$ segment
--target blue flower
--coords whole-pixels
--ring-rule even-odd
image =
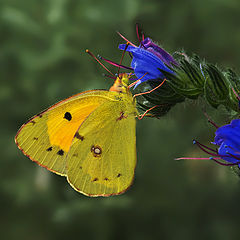
[[[218,128],[215,134],[216,135],[213,144],[215,144],[219,146],[218,151],[219,156],[224,160],[228,162],[236,164],[236,163],[240,164],[240,119],[234,119],[236,120],[232,120],[230,124],[222,126],[223,127]]]
[[[212,156],[209,158],[177,158],[180,159],[210,159],[222,165],[229,166],[234,165],[238,165],[240,168],[240,119],[234,119],[236,120],[232,120],[230,124],[225,125],[221,127],[218,127],[215,133],[215,137],[214,142],[211,143],[214,144],[219,147],[217,148],[219,149],[213,149],[204,145],[199,142],[195,140],[194,139],[194,144],[198,145],[200,149]],[[220,161],[218,160],[223,160],[227,162],[225,163]]]
[[[131,64],[135,74],[140,81],[136,85],[148,80],[163,80],[165,77],[163,73],[159,70],[163,70],[170,73],[175,73],[168,68],[178,64],[172,56],[153,42],[150,38],[146,38],[141,42],[139,47],[132,44],[126,48],[126,44],[120,44],[119,49],[128,51],[132,53],[133,58]]]

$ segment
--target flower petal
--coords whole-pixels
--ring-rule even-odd
[[[162,70],[166,71],[170,73],[173,73],[159,58],[152,53],[144,49],[139,47],[138,48],[131,46],[127,46],[129,47],[125,50],[132,53],[133,57],[133,59],[131,65],[134,69],[134,72],[137,77],[137,78],[141,78],[145,73],[146,75],[139,81],[143,82],[149,80],[160,79],[164,79],[164,75],[162,74],[160,70]],[[119,49],[123,50],[126,48],[126,44],[121,44],[120,46],[119,44]]]
[[[175,60],[170,54],[153,42],[150,38],[147,38],[142,41],[142,43],[143,47],[155,55],[159,58],[166,64],[171,66],[172,63],[176,65],[178,65],[178,64]]]

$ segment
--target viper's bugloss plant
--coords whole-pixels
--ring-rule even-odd
[[[182,52],[175,52],[174,57],[160,47],[149,38],[141,39],[139,46],[136,46],[128,41],[129,47],[124,44],[119,45],[119,49],[129,51],[132,55],[132,59],[131,66],[137,78],[141,78],[138,84],[143,83],[140,86],[144,84],[145,89],[154,89],[164,78],[166,81],[162,87],[154,91],[150,94],[143,95],[141,99],[138,99],[138,105],[143,111],[157,105],[158,106],[151,111],[157,118],[165,114],[177,103],[184,101],[186,98],[191,99],[196,99],[201,96],[213,107],[216,108],[220,105],[224,105],[229,110],[239,112],[239,107],[238,100],[234,92],[240,92],[240,81],[238,76],[231,70],[222,71],[219,67],[201,60],[197,55],[189,56]],[[143,90],[138,87],[139,91]]]
[[[145,94],[137,99],[138,107],[145,111],[151,110],[152,116],[159,117],[165,115],[174,105],[187,99],[196,99],[201,96],[213,107],[216,108],[221,104],[232,113],[232,117],[240,112],[240,98],[238,94],[240,90],[240,78],[230,69],[224,71],[214,65],[200,59],[197,55],[189,56],[183,52],[176,52],[172,55],[156,44],[149,38],[139,38],[139,46],[135,45],[122,36],[127,43],[119,45],[119,49],[129,52],[132,58],[131,65],[128,69],[132,70],[138,80],[135,86],[136,90],[143,92],[154,89],[165,80],[163,85],[149,94]],[[209,119],[209,120],[217,129],[215,133],[215,137],[214,142],[210,142],[216,147],[210,147],[203,144],[196,140],[193,141],[200,149],[210,156],[206,158],[178,158],[178,160],[183,159],[199,159],[212,160],[224,166],[231,166],[235,168],[235,172],[240,176],[240,119],[235,119],[229,124],[219,127]]]

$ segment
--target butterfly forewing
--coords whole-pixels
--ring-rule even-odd
[[[26,155],[32,160],[36,162],[40,165],[60,175],[66,175],[66,157],[72,143],[75,134],[81,124],[87,117],[92,112],[107,101],[109,101],[109,91],[90,91],[79,94],[62,101],[51,107],[42,113],[37,115],[23,125],[16,136],[15,140],[18,146],[23,152]]]

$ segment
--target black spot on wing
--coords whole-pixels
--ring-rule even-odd
[[[64,154],[64,151],[62,149],[57,152],[57,154],[61,156],[65,155]]]
[[[95,178],[92,180],[93,182],[98,181],[98,178]]]
[[[121,176],[123,175],[120,173],[118,173],[117,178]]]
[[[52,147],[50,147],[46,150],[48,151],[52,151]]]
[[[81,136],[77,131],[74,136],[76,138],[82,141],[84,140],[84,136]]]
[[[67,112],[64,114],[64,118],[68,120],[69,121],[71,121],[72,117],[71,113]]]
[[[33,140],[38,140],[38,138],[36,137],[34,137]]]

